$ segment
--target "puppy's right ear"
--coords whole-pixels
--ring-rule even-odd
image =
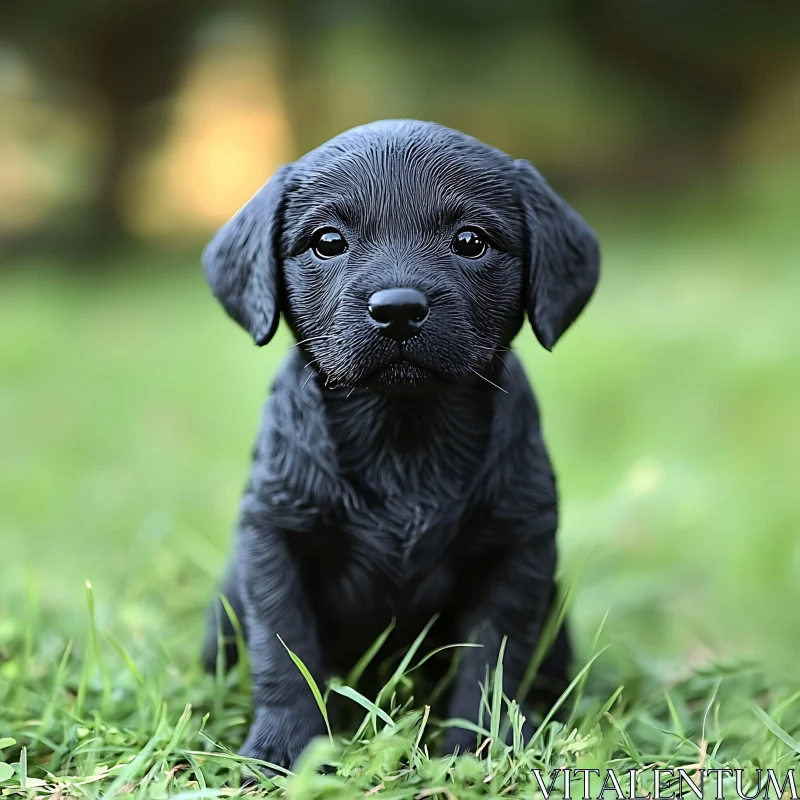
[[[279,324],[279,251],[284,190],[290,166],[284,165],[277,170],[269,181],[219,230],[203,252],[202,259],[205,274],[213,293],[230,316],[251,334],[257,345],[262,346],[271,340]]]

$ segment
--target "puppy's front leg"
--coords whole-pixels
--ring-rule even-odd
[[[503,693],[510,698],[522,700],[517,695],[541,634],[549,609],[554,586],[555,552],[553,542],[533,540],[522,549],[513,549],[492,572],[477,604],[464,614],[458,627],[462,642],[478,633],[476,642],[482,647],[465,649],[460,663],[450,701],[450,717],[465,719],[488,728],[489,719],[481,710],[481,683],[485,683],[488,668],[490,677],[497,664],[503,637],[507,639],[503,659]],[[444,744],[445,752],[475,750],[475,733],[455,727],[447,731]]]
[[[245,521],[239,534],[238,566],[243,582],[243,599],[248,637],[248,650],[251,666],[255,718],[242,750],[242,755],[260,759],[288,768],[314,736],[325,733],[324,721],[308,685],[287,651],[286,646],[299,657],[319,684],[323,678],[323,664],[316,623],[303,586],[296,561],[290,552],[283,532],[266,529],[263,523],[248,525]]]

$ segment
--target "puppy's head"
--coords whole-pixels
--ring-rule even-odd
[[[329,386],[361,386],[386,391],[406,391],[469,378],[486,368],[497,351],[511,342],[526,311],[540,343],[549,350],[587,304],[598,278],[599,252],[596,237],[579,215],[554,193],[530,163],[516,160],[470,137],[435,124],[412,121],[384,121],[349,130],[282,169],[217,233],[202,258],[210,286],[229,314],[262,346],[273,337],[281,310]]]

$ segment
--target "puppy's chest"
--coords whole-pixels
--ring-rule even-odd
[[[365,470],[355,479],[351,476],[346,501],[332,514],[317,520],[303,540],[301,558],[317,588],[316,593],[321,604],[347,614],[360,614],[366,608],[397,616],[435,613],[450,594],[454,572],[453,544],[460,541],[470,499],[467,481],[456,480],[456,476],[421,470],[410,476],[399,464],[395,473],[376,465],[375,471]]]
[[[328,412],[318,446],[302,448],[284,439],[287,446],[275,451],[273,491],[268,492],[268,501],[289,524],[290,536],[319,609],[325,614],[362,618],[365,608],[382,617],[433,614],[446,600],[453,585],[453,549],[468,549],[463,532],[474,502],[484,459],[484,435],[475,431],[477,425],[451,426],[452,414],[433,416],[424,423],[405,417],[399,422],[382,408],[357,417]]]
[[[342,509],[336,514],[332,525],[319,525],[311,536],[312,542],[321,545],[324,540],[336,539],[350,556],[348,561],[361,570],[372,572],[375,579],[401,586],[413,580],[424,567],[441,558],[450,543],[458,537],[468,500],[467,495],[448,483],[443,485],[430,475],[427,481],[415,479],[394,482],[388,486],[361,482],[353,487],[354,504]]]
[[[434,614],[442,612],[452,599],[457,570],[449,545],[460,537],[458,523],[441,521],[439,509],[417,503],[411,506],[394,499],[381,509],[374,509],[364,516],[351,514],[332,530],[322,526],[306,539],[301,560],[317,615],[335,628],[344,620],[347,626],[370,630],[373,639],[394,617],[401,627],[421,628]]]
[[[377,557],[382,552],[391,553],[397,575],[407,575],[422,555],[432,556],[434,551],[443,549],[457,534],[472,499],[474,478],[478,465],[449,457],[447,453],[422,449],[410,454],[387,448],[376,453],[374,459],[357,471],[342,474],[359,500],[358,514],[343,514],[344,533],[356,542],[373,541]]]

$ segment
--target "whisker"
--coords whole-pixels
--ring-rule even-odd
[[[498,352],[513,352],[512,348],[507,347],[500,345],[493,346],[480,344],[475,345],[476,348],[484,351],[493,353]]]
[[[505,370],[509,377],[511,376],[511,373],[508,367],[508,366],[502,358],[502,357],[497,354],[493,354],[493,359],[496,358]]]
[[[491,385],[495,388],[503,392],[504,393],[508,394],[507,390],[498,385],[494,383],[479,372],[475,370],[470,367],[469,370],[482,379]]]
[[[352,395],[355,390],[355,387],[352,387],[346,396],[346,398],[348,398]]]
[[[315,371],[312,370],[304,382],[301,387],[301,390],[304,389],[307,384],[315,374]]]
[[[327,334],[325,335],[313,336],[297,342],[286,349],[292,349],[294,348],[312,341],[331,338]]]

